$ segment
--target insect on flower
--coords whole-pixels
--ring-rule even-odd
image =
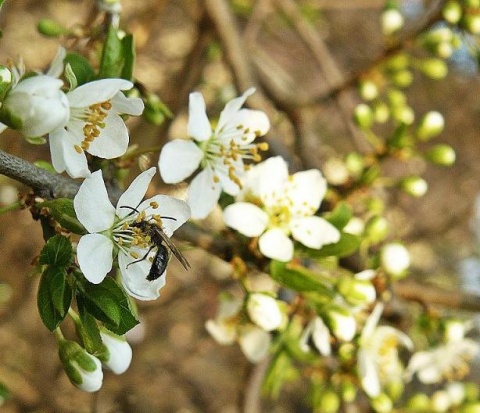
[[[173,243],[163,230],[161,225],[162,219],[177,220],[173,217],[165,216],[153,216],[150,220],[146,219],[145,212],[141,213],[135,208],[127,206],[121,206],[120,208],[132,209],[132,213],[138,213],[138,217],[130,226],[138,237],[136,242],[149,244],[149,249],[145,255],[141,258],[128,264],[127,267],[131,265],[145,260],[153,249],[157,248],[150,270],[146,278],[149,282],[158,279],[164,273],[170,259],[172,253],[187,271],[190,267],[189,262]]]

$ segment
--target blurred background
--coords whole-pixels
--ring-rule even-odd
[[[188,92],[200,89],[212,114],[218,114],[228,100],[255,84],[260,90],[247,104],[267,111],[274,126],[267,136],[273,151],[288,157],[292,170],[315,167],[321,169],[333,185],[342,169],[335,162],[351,150],[365,150],[365,141],[351,120],[354,108],[360,101],[355,83],[366,74],[371,75],[390,47],[403,48],[420,57],[427,53],[414,40],[429,25],[434,25],[431,15],[441,1],[407,0],[398,1],[406,21],[398,40],[382,36],[380,20],[385,0],[303,0],[292,1],[260,0],[177,0],[123,0],[121,27],[135,35],[137,50],[135,78],[160,96],[175,115],[157,127],[142,120],[129,121],[132,142],[147,147],[161,144],[170,138],[185,136]],[[36,307],[36,281],[31,264],[43,245],[40,224],[32,221],[28,210],[0,215],[0,381],[8,384],[13,396],[0,410],[7,413],[28,412],[219,412],[223,413],[250,412],[249,400],[256,400],[255,388],[262,368],[249,365],[237,346],[221,347],[204,330],[204,321],[215,316],[219,291],[235,287],[228,264],[196,248],[183,249],[193,268],[188,273],[173,259],[169,267],[167,285],[156,302],[139,303],[142,324],[131,335],[134,351],[132,367],[120,377],[106,372],[103,389],[93,396],[75,389],[69,382],[59,363],[55,339],[41,323]],[[462,48],[448,58],[449,74],[441,80],[432,80],[414,71],[407,93],[410,105],[419,116],[432,109],[443,113],[447,126],[437,142],[452,144],[457,153],[457,162],[451,169],[436,167],[419,160],[408,163],[388,162],[383,166],[389,175],[424,174],[430,191],[419,200],[398,192],[388,197],[388,217],[394,229],[394,238],[407,241],[413,262],[413,276],[425,283],[480,292],[480,162],[480,115],[478,63]],[[51,18],[66,26],[81,28],[97,16],[92,11],[92,2],[67,0],[6,0],[0,15],[3,37],[0,41],[0,64],[22,57],[28,69],[46,69],[55,55],[60,42],[40,35],[36,29],[39,19]],[[287,385],[277,401],[264,399],[259,412],[308,412],[306,389],[301,380]],[[13,132],[4,132],[0,140],[0,149],[32,161],[48,160],[48,146],[31,146]],[[0,175],[0,206],[15,202],[18,192],[27,189]],[[183,193],[184,187],[166,187],[156,177],[151,192]],[[241,44],[228,43],[229,29],[233,27],[241,34]],[[158,154],[142,158],[143,165],[156,165]],[[208,220],[213,229],[223,230],[216,214]]]

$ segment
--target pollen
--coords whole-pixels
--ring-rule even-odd
[[[139,257],[139,256],[136,252],[132,252],[131,250],[130,254],[134,259],[138,259]]]
[[[78,145],[74,145],[74,148],[76,152],[80,154],[84,152],[83,151],[82,147],[81,147]]]
[[[81,117],[81,120],[85,122],[83,127],[83,131],[84,139],[81,144],[81,149],[85,150],[89,149],[90,145],[96,138],[100,136],[101,130],[105,128],[106,124],[104,119],[108,116],[108,112],[112,109],[112,104],[110,100],[103,102],[94,104],[89,106],[84,112]]]
[[[151,207],[155,209],[157,209],[159,206],[158,202],[154,201],[151,201],[150,204]]]

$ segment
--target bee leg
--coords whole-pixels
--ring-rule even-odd
[[[128,264],[127,264],[126,268],[127,268],[132,264],[140,262],[146,259],[148,255],[155,247],[155,245],[151,246],[145,255],[141,258],[137,260],[133,261]]]

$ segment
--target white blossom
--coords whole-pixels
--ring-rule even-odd
[[[246,175],[244,187],[237,197],[237,201],[224,209],[224,219],[226,224],[232,228],[249,237],[259,237],[259,249],[267,257],[286,262],[292,259],[294,250],[290,235],[295,239],[310,248],[319,249],[326,244],[338,242],[340,238],[340,232],[326,220],[314,215],[318,209],[326,191],[326,182],[319,171],[315,169],[296,173],[289,177],[287,163],[280,157],[273,157],[251,168]]]
[[[188,192],[188,202],[192,211],[192,218],[204,219],[214,208],[222,191],[234,196],[238,193],[241,187],[241,180],[245,171],[244,159],[259,160],[258,149],[266,149],[266,144],[252,144],[256,137],[265,135],[271,126],[265,112],[241,108],[248,96],[254,93],[254,89],[250,88],[243,95],[228,102],[221,114],[214,131],[206,114],[206,106],[202,95],[197,92],[191,93],[189,103],[188,140],[176,139],[168,143],[163,147],[159,160],[159,167],[162,178],[166,183],[177,183],[192,175],[197,169],[201,169],[190,184]]]
[[[142,199],[155,172],[155,168],[151,168],[138,176],[120,197],[116,208],[110,203],[101,171],[96,171],[84,180],[74,200],[74,207],[78,218],[90,234],[81,236],[77,249],[77,257],[80,268],[89,282],[99,284],[112,268],[114,257],[118,255],[118,263],[124,287],[130,295],[142,300],[153,300],[159,296],[158,290],[165,285],[165,274],[150,282],[146,277],[152,264],[149,259],[140,259],[148,254],[148,258],[152,258],[155,253],[151,248],[151,241],[138,227],[138,222],[147,222],[160,227],[169,238],[190,216],[190,209],[184,201],[164,195],[157,195],[142,202]]]
[[[101,358],[103,364],[116,374],[121,374],[125,372],[130,365],[132,358],[132,349],[131,347],[124,337],[118,336],[106,330],[100,331],[102,341],[107,351],[105,357]]]
[[[330,332],[328,328],[321,317],[316,316],[308,323],[306,327],[302,333],[300,340],[300,348],[305,352],[309,351],[310,347],[308,344],[309,340],[311,339],[317,350],[324,356],[331,356]]]
[[[393,276],[398,277],[402,276],[406,272],[410,265],[410,256],[408,250],[402,244],[397,242],[395,242],[384,245],[381,250],[380,255],[381,264],[387,273]]]
[[[52,163],[57,172],[65,171],[72,177],[86,177],[90,175],[85,152],[98,157],[108,159],[119,157],[126,152],[129,141],[128,129],[119,114],[139,115],[143,112],[144,104],[140,98],[128,98],[120,91],[131,89],[134,85],[125,79],[101,79],[82,85],[66,94],[70,112],[67,122],[49,133],[49,139]]]
[[[283,315],[276,299],[268,295],[260,293],[254,293],[249,295],[247,303],[247,311],[251,320],[257,325],[266,331],[272,331],[277,329],[281,326],[283,319]]]

